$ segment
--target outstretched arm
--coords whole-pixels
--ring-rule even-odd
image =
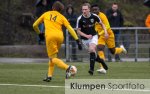
[[[84,38],[91,39],[92,37],[92,35],[88,35],[82,32],[80,28],[79,29],[78,27],[77,32],[80,36],[86,37]]]
[[[73,28],[69,25],[65,28],[67,28],[72,37],[76,40],[78,40],[79,39],[76,33]]]
[[[40,31],[38,25],[43,22],[43,15],[35,21],[33,25],[33,29],[35,30],[37,34],[40,34]]]
[[[99,23],[102,27],[104,31],[105,35],[105,37],[107,40],[109,36],[105,26],[102,22],[99,22]]]
[[[78,37],[76,33],[73,28],[69,25],[66,26],[66,27],[71,35],[76,41],[78,45],[78,49],[81,50],[82,50],[81,42],[80,42]]]

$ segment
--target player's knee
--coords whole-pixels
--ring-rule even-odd
[[[112,54],[115,54],[115,48],[111,48],[110,51]]]
[[[104,51],[104,46],[100,45],[97,46],[98,51]]]
[[[95,48],[89,48],[89,52],[91,53],[96,51]]]
[[[96,45],[90,45],[89,50],[90,54],[92,52],[96,52]]]

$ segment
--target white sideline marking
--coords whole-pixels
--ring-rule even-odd
[[[59,88],[63,87],[64,88],[66,86],[55,86],[43,85],[31,85],[19,84],[0,84],[0,86],[14,86],[27,87],[42,87],[49,88],[47,87]]]

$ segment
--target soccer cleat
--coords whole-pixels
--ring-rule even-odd
[[[67,79],[71,76],[70,69],[71,71],[71,66],[70,65],[66,71],[66,79]]]
[[[91,70],[90,70],[87,72],[91,75],[93,75],[93,71]]]
[[[43,79],[43,81],[48,82],[50,82],[52,79],[52,77],[45,77],[47,78]]]
[[[119,47],[123,49],[123,53],[126,54],[127,54],[127,51],[123,45],[119,45],[121,46]]]
[[[102,74],[106,74],[106,70],[103,68],[101,68],[97,70],[97,72]]]

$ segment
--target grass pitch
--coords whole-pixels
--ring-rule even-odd
[[[19,64],[13,63],[15,64],[1,63],[0,64],[0,94],[65,94],[65,90],[63,86],[64,86],[65,80],[65,71],[55,67],[54,75],[52,81],[48,83],[42,81],[45,76],[46,76],[48,65],[47,63],[43,63]],[[137,62],[139,63],[131,62],[123,62],[121,63],[108,63],[109,69],[105,75],[103,74],[99,74],[95,71],[94,75],[92,76],[89,75],[87,71],[88,71],[89,65],[88,63],[67,63],[70,65],[74,65],[78,68],[78,72],[76,76],[70,79],[150,79],[150,63],[148,62]],[[95,70],[98,69],[98,64],[95,65]]]

